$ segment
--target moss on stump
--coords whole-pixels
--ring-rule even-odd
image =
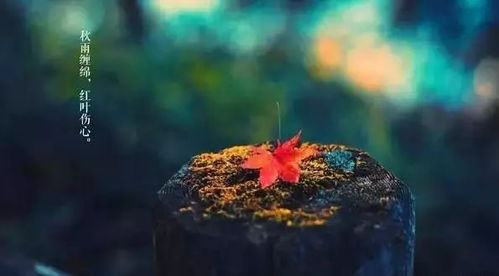
[[[156,215],[155,241],[158,275],[324,275],[411,275],[414,237],[414,212],[413,199],[407,187],[382,167],[365,152],[339,145],[307,144],[321,153],[300,162],[301,173],[299,183],[287,183],[279,180],[273,185],[263,189],[258,182],[258,171],[243,169],[241,165],[251,152],[252,146],[239,146],[228,148],[216,153],[206,153],[195,156],[176,173],[160,190]],[[275,146],[267,142],[266,147],[271,149]]]

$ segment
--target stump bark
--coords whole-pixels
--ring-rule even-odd
[[[278,276],[367,275],[400,276],[413,275],[413,253],[415,229],[414,200],[407,186],[382,167],[364,152],[348,148],[343,148],[355,162],[355,168],[337,181],[331,178],[313,190],[301,188],[300,183],[293,186],[282,182],[274,189],[290,189],[293,201],[280,202],[289,210],[324,210],[325,206],[336,206],[334,214],[319,223],[290,225],[289,221],[262,217],[255,219],[255,213],[240,216],[226,215],[228,211],[207,216],[205,203],[198,190],[186,183],[186,177],[193,173],[192,160],[185,165],[160,189],[155,216],[154,238],[157,275],[220,276]],[[231,186],[256,176],[250,174],[239,175],[237,171]],[[333,162],[332,172],[340,172],[343,168]],[[242,158],[228,158],[235,164],[240,164]],[[261,198],[271,190],[253,195]],[[328,159],[323,156],[315,162],[324,162]],[[320,148],[325,151],[332,148]]]

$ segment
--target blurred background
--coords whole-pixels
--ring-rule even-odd
[[[499,0],[353,0],[331,1],[305,0],[109,0],[5,0],[0,2],[1,57],[0,86],[0,251],[49,264],[65,272],[77,275],[149,275],[153,274],[152,209],[157,191],[174,172],[193,155],[234,145],[276,139],[278,134],[276,101],[280,102],[283,139],[302,129],[306,141],[345,144],[365,150],[411,187],[417,201],[417,231],[415,261],[415,275],[499,275],[499,16]],[[91,143],[80,136],[79,90],[91,88]],[[82,29],[91,31],[91,83],[79,76],[80,34]]]

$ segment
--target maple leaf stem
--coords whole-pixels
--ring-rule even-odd
[[[280,109],[280,105],[278,101],[276,101],[277,112],[278,124],[278,139],[280,142],[281,138],[281,118]]]

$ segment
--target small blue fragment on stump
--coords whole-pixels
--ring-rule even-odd
[[[325,159],[328,164],[336,169],[339,169],[350,172],[354,170],[355,166],[355,161],[352,157],[352,153],[350,151],[342,150],[335,150],[325,154]]]

